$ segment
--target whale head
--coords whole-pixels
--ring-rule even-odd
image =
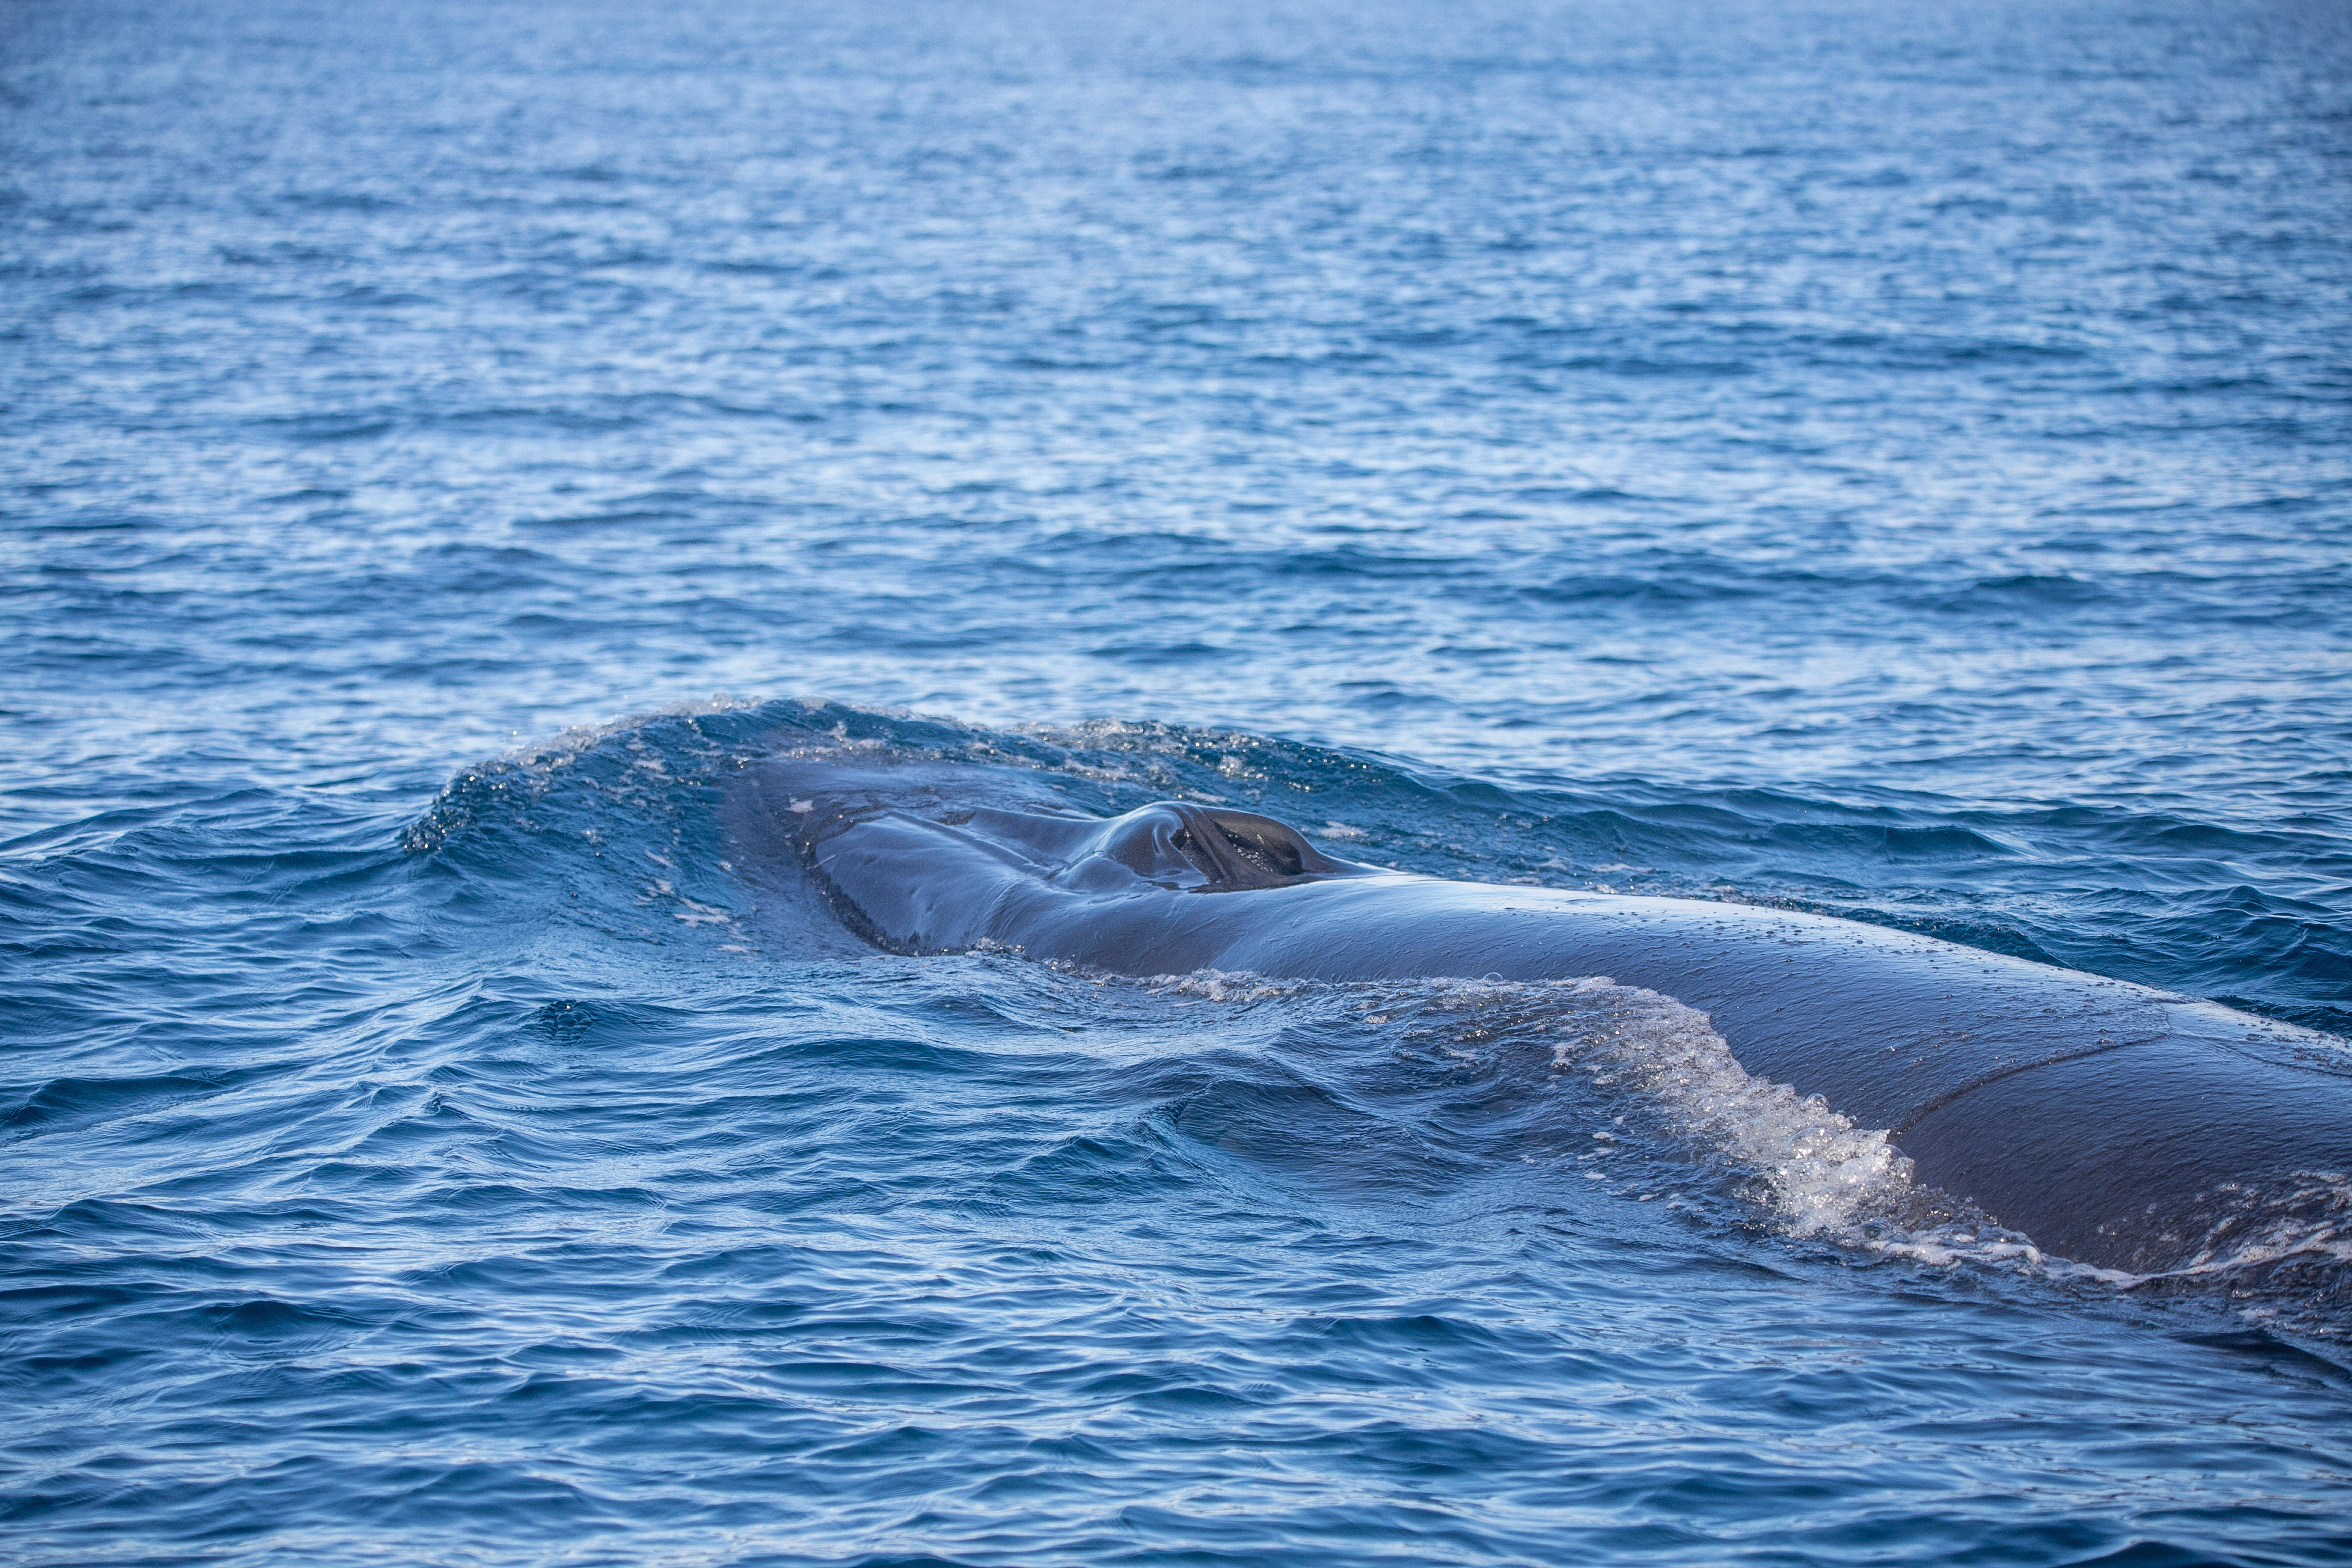
[[[1163,800],[1108,819],[1020,807],[971,806],[943,810],[902,787],[877,800],[872,793],[816,793],[791,802],[792,836],[820,891],[846,926],[879,947],[908,952],[949,951],[1002,938],[998,927],[1015,907],[1087,909],[1142,895],[1245,892],[1371,874],[1376,868],[1330,858],[1276,819],[1225,807]]]

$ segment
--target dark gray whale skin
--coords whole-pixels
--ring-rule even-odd
[[[1656,991],[1708,1014],[1746,1069],[1816,1095],[1861,1126],[1890,1129],[1921,1180],[1970,1203],[2050,1254],[2144,1275],[2191,1266],[2231,1240],[2215,1225],[2250,1204],[2352,1171],[2352,1053],[2331,1037],[2149,988],[1827,916],[1701,900],[1459,883],[1335,860],[1272,818],[1170,802],[1105,820],[1034,810],[959,809],[937,789],[905,790],[906,779],[797,768],[767,780],[766,808],[809,793],[782,822],[837,914],[867,941],[900,952],[952,952],[992,943],[1137,976],[1216,970],[1334,982],[1444,976],[1536,981],[1600,975]]]

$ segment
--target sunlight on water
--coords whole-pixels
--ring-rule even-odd
[[[2347,1172],[2203,1193],[2182,1267],[2147,1277],[2080,1267],[1917,1181],[1902,1138],[1751,1069],[1709,1013],[1609,977],[1301,984],[1220,972],[1129,980],[1003,950],[900,958],[866,946],[802,875],[798,795],[754,810],[736,786],[768,759],[922,770],[938,788],[1106,816],[1166,799],[1270,814],[1346,858],[1467,882],[1662,894],[1829,913],[2251,1009],[2248,1054],[2352,1031],[2352,381],[2350,24],[2333,5],[1197,5],[315,6],[24,0],[0,16],[0,620],[8,748],[0,761],[1,1556],[34,1563],[2339,1563],[2348,1552]]]

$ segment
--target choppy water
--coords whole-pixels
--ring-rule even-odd
[[[999,954],[916,961],[868,952],[729,825],[726,779],[780,743],[850,744],[1024,766],[1092,809],[1190,793],[1261,805],[1364,858],[1450,876],[1794,901],[2210,996],[2343,1033],[2352,1004],[2352,22],[2326,5],[1052,7],[17,4],[0,15],[0,1543],[36,1563],[2307,1563],[2352,1561],[2352,1388],[2327,1300],[2105,1283],[1819,1225],[1752,1141],[1699,1138],[1632,1074],[1557,1077],[1505,994],[1107,982]],[[1667,1000],[1587,996],[1583,1005],[1672,1022]]]

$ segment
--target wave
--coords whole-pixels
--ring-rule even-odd
[[[562,884],[565,897],[540,900],[549,918],[713,963],[861,960],[870,956],[803,884],[786,835],[728,817],[730,776],[775,754],[922,765],[976,800],[1051,798],[1081,811],[1109,815],[1158,797],[1244,805],[1294,820],[1348,857],[1455,879],[1583,886],[1768,902],[1840,913],[2050,963],[2083,947],[2084,905],[2037,910],[2025,882],[1988,897],[1985,872],[2033,863],[2036,837],[2062,837],[2121,876],[2155,883],[2223,834],[2242,852],[2245,830],[2088,806],[2006,817],[1917,798],[1847,803],[1775,790],[1677,791],[1633,780],[1574,784],[1481,780],[1382,756],[1235,731],[1111,721],[999,729],[822,702],[717,700],[572,731],[464,773],[405,833],[405,847],[465,877]],[[1402,986],[1307,985],[1210,973],[1156,981],[1156,994],[1228,1005],[1281,1004],[1292,1033],[1342,1030],[1370,1058],[1435,1050],[1450,1063],[1503,1059],[1555,1103],[1608,1110],[1573,1160],[1635,1201],[1696,1202],[1681,1190],[1728,1179],[1733,1208],[1794,1238],[1923,1267],[1990,1267],[2076,1288],[2234,1301],[2273,1325],[2327,1338],[2340,1321],[2352,1242],[2344,1177],[2314,1172],[2292,1193],[2215,1192],[2198,1218],[2210,1232],[2190,1268],[2146,1278],[2079,1268],[1916,1181],[1891,1137],[1747,1071],[1706,1016],[1670,997],[1593,977],[1538,986],[1435,980]],[[2269,961],[2240,900],[2217,910],[2175,895],[2180,921],[2205,916],[2200,942],[2237,943],[2233,963],[2250,973]],[[2168,979],[2162,923],[2141,921],[2133,978]],[[1849,871],[1843,900],[1774,891],[1793,879],[1794,862],[1818,888],[1827,863]],[[2326,1016],[2334,1002],[2307,992],[2279,1010]],[[1118,988],[1095,976],[1090,1025]]]
[[[1706,1015],[1659,993],[1598,976],[1539,983],[1443,980],[1352,984],[1274,980],[1249,974],[1206,972],[1141,983],[1154,992],[1235,1003],[1279,998],[1307,1014],[1352,1011],[1378,1044],[1480,1066],[1515,1054],[1540,1065],[1546,1090],[1574,1081],[1581,1092],[1557,1096],[1593,1122],[1595,1147],[1576,1157],[1625,1195],[1678,1205],[1675,1169],[1652,1157],[1626,1159],[1644,1132],[1742,1180],[1741,1194],[1784,1234],[1888,1258],[2013,1269],[2053,1279],[2162,1295],[2189,1286],[2234,1299],[2242,1314],[2332,1341],[2352,1333],[2352,1179],[2342,1173],[2305,1172],[2277,1191],[2228,1183],[2201,1197],[2190,1222],[2205,1228],[2191,1262],[2155,1275],[2091,1268],[2044,1253],[2030,1237],[1921,1182],[1887,1130],[1862,1127],[1822,1100],[1748,1071]]]
[[[1827,795],[1787,787],[1700,787],[1629,778],[1481,777],[1356,748],[1338,748],[1235,731],[1116,721],[995,728],[811,700],[746,701],[723,697],[571,731],[463,772],[404,834],[411,850],[447,849],[472,869],[495,873],[502,852],[548,854],[595,883],[621,865],[677,868],[653,895],[724,908],[744,898],[740,868],[720,868],[713,805],[731,773],[779,750],[858,751],[965,770],[976,791],[1016,775],[1085,811],[1110,814],[1160,797],[1246,805],[1341,840],[1349,858],[1447,878],[1770,902],[1905,929],[1969,945],[2189,993],[2336,1033],[2352,1028],[2352,849],[2318,824],[2258,826],[2195,817],[2183,810],[2073,802],[1993,807],[1892,789]]]

